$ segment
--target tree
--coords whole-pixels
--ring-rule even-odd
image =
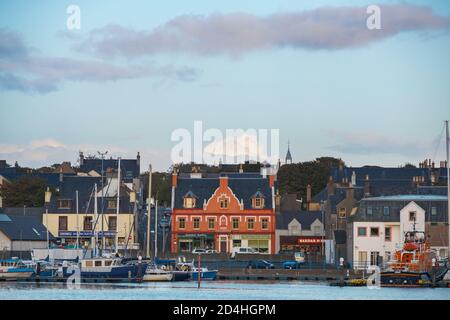
[[[171,204],[171,174],[164,172],[152,172],[152,197],[157,199],[159,204],[167,206]],[[144,199],[148,198],[148,173],[143,175],[144,185]]]
[[[31,207],[44,207],[45,198],[45,192],[47,188],[47,182],[44,180],[39,178],[28,176],[23,176],[12,182],[5,182],[0,188],[0,195],[3,199],[3,205],[6,207],[20,207],[24,206]]]
[[[331,169],[337,167],[342,160],[330,157],[321,157],[313,161],[309,161],[295,164],[284,165],[279,169],[277,177],[280,194],[290,194],[294,193],[301,198],[306,199],[307,184],[311,185],[312,195],[319,193],[326,185],[329,178],[330,172]]]

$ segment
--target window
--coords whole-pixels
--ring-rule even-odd
[[[252,218],[250,219],[248,219],[247,224],[247,228],[250,229],[254,229],[254,219]]]
[[[314,226],[313,229],[314,235],[320,235],[322,232],[322,228],[319,226]]]
[[[379,257],[379,252],[375,251],[373,252],[371,252],[371,265],[378,265]]]
[[[431,215],[433,216],[437,215],[437,208],[435,207],[431,207]]]
[[[109,217],[108,220],[108,230],[111,231],[116,231],[117,225],[117,217]]]
[[[215,222],[214,218],[208,218],[208,229],[214,229],[215,227]]]
[[[109,209],[116,209],[117,205],[117,200],[108,200],[107,207]]]
[[[189,208],[187,209],[194,208],[195,208],[196,203],[196,199],[193,197],[185,197],[184,200],[184,208]]]
[[[252,200],[252,204],[253,208],[258,209],[260,209],[264,207],[264,198],[256,197],[258,198],[253,198]]]
[[[59,199],[58,204],[59,209],[70,209],[71,207],[71,200],[60,200]]]
[[[102,261],[100,260],[96,260],[95,263],[96,268],[97,267],[101,267],[102,265]]]
[[[228,200],[227,198],[224,198],[220,199],[220,208],[223,209],[227,209],[228,207]]]
[[[238,229],[239,227],[239,219],[237,218],[232,218],[232,228],[234,229]]]
[[[60,216],[58,219],[58,230],[63,231],[67,231],[68,229],[68,217],[66,216]]]
[[[111,266],[112,265],[112,261],[110,260],[106,260],[105,262],[105,266]]]
[[[370,235],[371,237],[375,237],[379,236],[379,228],[377,227],[371,227],[370,230]]]
[[[268,228],[268,226],[269,220],[266,218],[264,218],[261,220],[262,226],[261,228],[265,230],[269,229]]]
[[[386,262],[391,260],[392,256],[390,251],[386,251],[385,254],[385,260]]]
[[[346,208],[341,208],[343,207],[339,208],[339,218],[345,218],[346,216]]]
[[[385,241],[391,241],[391,227],[386,227],[385,230]]]
[[[200,218],[194,218],[193,221],[193,228],[195,229],[199,229],[200,227]]]
[[[86,267],[92,267],[93,265],[93,261],[88,261],[90,260],[86,261]]]
[[[384,216],[388,216],[390,215],[390,211],[389,207],[383,207],[383,214]]]
[[[416,213],[415,211],[411,211],[410,213],[409,211],[409,221],[416,221]]]
[[[84,217],[83,228],[86,231],[91,231],[93,227],[92,223],[93,219],[92,217]]]
[[[370,205],[368,208],[367,206],[367,215],[372,215],[373,213],[373,209]]]
[[[358,236],[367,236],[367,228],[365,227],[358,227]]]
[[[186,219],[184,218],[179,218],[179,229],[185,229]]]

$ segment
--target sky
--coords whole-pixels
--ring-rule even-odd
[[[204,130],[216,128],[225,134],[227,129],[279,129],[279,156],[283,159],[289,142],[294,162],[305,161],[322,156],[340,157],[351,166],[371,165],[398,166],[407,162],[416,164],[423,159],[444,160],[443,121],[450,118],[450,4],[447,0],[425,1],[379,1],[381,29],[369,30],[365,22],[370,15],[365,11],[372,1],[270,1],[266,0],[120,1],[5,1],[0,2],[0,159],[26,166],[36,167],[66,161],[76,164],[79,150],[89,154],[109,150],[108,155],[132,158],[141,153],[143,170],[150,162],[156,170],[167,170],[172,163],[171,153],[177,142],[170,139],[176,129],[186,129],[193,134],[195,121],[202,121]],[[80,29],[68,29],[67,20],[74,16],[66,11],[71,4],[80,8]]]

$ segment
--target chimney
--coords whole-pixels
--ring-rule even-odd
[[[84,162],[84,155],[82,151],[79,152],[79,157],[80,167],[83,166]]]
[[[354,197],[354,189],[352,188],[347,188],[346,191],[346,199],[348,200],[352,200]]]
[[[367,175],[365,176],[364,187],[364,192],[365,196],[369,196],[370,194],[370,188],[369,175]]]
[[[220,179],[220,187],[228,187],[228,177],[226,176],[221,176]]]
[[[435,162],[433,161],[431,165],[431,166],[434,170],[435,166]]]
[[[352,186],[355,186],[356,184],[356,174],[354,170],[352,173],[351,182]]]
[[[344,167],[344,164],[342,160],[340,160],[339,163],[339,171],[342,172]]]
[[[177,187],[177,181],[178,177],[177,170],[175,167],[172,174],[172,187],[175,188]]]
[[[138,173],[140,173],[140,158],[141,160],[140,151],[139,153],[138,151],[136,160],[138,169]]]
[[[335,186],[332,176],[330,176],[329,179],[327,186],[327,192],[329,196],[334,195],[335,193]]]
[[[306,199],[307,203],[310,203],[311,201],[311,186],[309,183],[307,186],[307,190]]]

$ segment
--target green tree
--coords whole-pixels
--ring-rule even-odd
[[[169,206],[171,202],[171,174],[166,172],[152,172],[152,197],[155,198],[157,197],[158,203],[161,205]],[[143,175],[144,185],[144,199],[148,198],[148,173]]]
[[[24,206],[31,207],[40,207],[44,206],[45,199],[44,198],[47,187],[47,182],[44,180],[39,178],[28,176],[22,176],[16,180],[9,182],[4,183],[0,188],[0,195],[3,199],[3,205],[6,207],[20,207]]]

